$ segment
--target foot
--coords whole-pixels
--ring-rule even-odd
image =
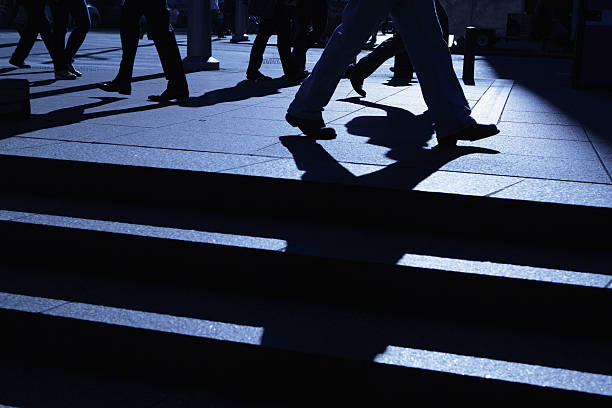
[[[15,59],[13,58],[15,57],[11,57],[9,60],[9,62],[10,64],[19,68],[31,68],[31,66],[27,64],[26,65],[24,61],[19,61]]]
[[[68,64],[66,67],[66,70],[71,73],[78,77],[81,77],[82,75],[82,73],[75,69],[73,65],[72,64]]]
[[[184,100],[189,98],[189,91],[185,89],[180,89],[169,86],[162,94],[158,95],[151,95],[147,98],[151,101],[158,102],[167,102],[173,100]]]
[[[287,76],[287,79],[290,84],[298,84],[302,82],[309,74],[309,71],[305,70],[301,70],[294,74],[290,75]]]
[[[247,79],[250,80],[256,81],[263,80],[271,80],[272,78],[263,74],[259,71],[255,71],[257,72],[249,73],[247,71]]]
[[[77,76],[71,73],[68,70],[64,69],[63,70],[55,71],[55,79],[58,80],[73,80],[77,79]]]
[[[498,128],[493,124],[486,125],[475,123],[469,127],[451,135],[442,138],[438,137],[438,145],[442,147],[451,147],[456,146],[458,140],[469,141],[477,141],[494,135],[499,133]]]
[[[349,79],[354,90],[362,97],[366,97],[366,92],[363,88],[364,79],[359,76],[355,73],[355,64],[350,64],[346,71],[345,76]]]
[[[311,120],[299,118],[288,113],[287,113],[285,117],[286,121],[293,127],[298,127],[302,131],[304,135],[316,139],[330,140],[336,138],[336,131],[332,128],[326,127],[323,120]]]
[[[113,81],[97,84],[98,88],[106,92],[116,92],[125,95],[131,95],[131,82],[117,79],[111,80]]]

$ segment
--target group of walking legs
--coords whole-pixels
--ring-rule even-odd
[[[446,38],[448,29],[441,29],[440,18],[448,27],[446,15],[437,0],[350,0],[343,13],[342,22],[335,30],[321,57],[310,74],[305,69],[306,51],[311,47],[325,25],[322,15],[327,8],[327,0],[297,0],[296,9],[300,12],[296,22],[298,29],[294,49],[290,51],[289,41],[290,31],[286,0],[277,0],[270,15],[262,19],[259,30],[251,51],[247,77],[255,80],[268,78],[259,72],[266,44],[273,32],[278,33],[278,49],[285,75],[290,82],[298,82],[305,78],[289,107],[285,118],[291,125],[299,128],[306,136],[327,139],[335,137],[335,131],[325,126],[322,115],[324,108],[329,102],[341,78],[347,74],[358,93],[364,95],[362,80],[388,57],[405,53],[418,76],[419,82],[440,146],[453,146],[460,140],[474,141],[498,133],[496,126],[478,124],[471,116],[471,111],[453,68]],[[123,53],[119,71],[114,79],[98,85],[103,91],[130,94],[132,76],[139,37],[139,20],[144,15],[148,21],[168,84],[162,95],[152,95],[148,99],[160,102],[189,97],[189,89],[165,0],[125,0],[121,12],[120,34]],[[89,28],[89,18],[84,0],[49,0],[54,18],[52,33],[44,17],[44,0],[25,0],[31,17],[11,60],[12,65],[25,66],[24,61],[38,34],[41,34],[53,58],[56,77],[64,79],[81,76],[72,65],[72,60],[83,41]],[[368,61],[365,68],[351,65],[378,25],[389,14],[400,33]],[[76,26],[65,45],[67,15],[72,14]]]
[[[28,15],[28,18],[19,42],[9,61],[13,65],[22,68],[28,67],[25,61],[35,42],[38,34],[40,34],[51,57],[53,62],[56,79],[72,80],[83,75],[73,67],[73,58],[83,43],[90,28],[90,20],[85,0],[48,0],[51,12],[52,21],[50,25],[45,15],[46,0],[20,0]],[[66,38],[69,15],[71,15],[74,27],[66,43]]]
[[[251,50],[247,72],[247,78],[251,80],[265,80],[270,78],[260,72],[264,52],[269,39],[273,34],[277,33],[277,48],[285,76],[290,83],[299,83],[308,73],[305,69],[307,52],[321,36],[326,26],[328,5],[328,0],[295,0],[295,35],[293,51],[291,49],[291,38],[292,34],[288,2],[287,0],[276,0],[272,10],[260,17],[259,29]]]

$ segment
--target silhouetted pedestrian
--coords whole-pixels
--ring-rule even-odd
[[[422,92],[435,128],[439,146],[455,146],[458,140],[467,140],[472,141],[493,135],[498,132],[495,125],[479,125],[471,116],[471,111],[453,68],[451,57],[447,44],[443,39],[433,0],[351,0],[344,11],[342,22],[335,31],[312,73],[303,83],[289,107],[286,119],[292,126],[299,127],[302,132],[308,136],[318,138],[334,138],[336,132],[331,128],[326,128],[322,116],[323,109],[329,102],[343,74],[370,36],[372,31],[386,15],[390,13],[396,26],[399,30],[418,74]]]
[[[328,8],[328,0],[296,0],[295,17],[294,21],[296,34],[294,43],[293,56],[296,66],[296,70],[305,71],[306,56],[308,49],[320,40],[325,30],[327,24]]]
[[[364,80],[371,75],[385,62],[395,55],[395,64],[392,69],[395,79],[412,79],[414,71],[409,55],[399,33],[395,33],[392,37],[384,41],[374,49],[371,53],[360,59],[357,64],[350,64],[346,72],[346,77],[350,80],[353,87],[358,94],[365,97],[366,93],[363,87]],[[442,29],[443,38],[448,41],[449,35],[449,26],[447,13],[438,0],[435,0],[436,10],[439,22]]]
[[[166,6],[166,0],[125,0],[121,10],[120,34],[123,54],[118,75],[111,81],[97,85],[101,89],[108,92],[117,92],[127,95],[131,94],[131,83],[135,59],[138,46],[139,34],[139,23],[141,16],[145,16],[166,77],[168,81],[167,89],[160,95],[149,95],[150,100],[159,102],[177,99],[186,99],[189,95],[188,85],[185,74],[180,53],[174,32],[170,23],[170,16]]]
[[[73,65],[73,60],[76,54],[83,43],[91,26],[89,13],[87,9],[87,5],[85,0],[50,0],[49,3],[51,10],[53,21],[54,45],[53,49],[55,54],[56,72],[56,78],[61,77],[61,79],[72,79],[82,76],[81,72],[77,71]],[[73,27],[67,42],[65,37],[67,32],[68,18],[69,14],[72,17]]]
[[[251,51],[246,75],[248,80],[267,80],[271,78],[261,73],[260,69],[263,62],[263,55],[270,37],[276,32],[277,34],[277,48],[285,77],[291,82],[297,82],[303,79],[303,72],[299,72],[291,55],[290,42],[291,29],[288,11],[287,0],[251,0],[249,3],[249,14],[255,15],[260,17],[259,29],[253,44]]]
[[[9,61],[10,64],[20,68],[30,68],[30,65],[26,64],[25,60],[30,53],[37,38],[39,33],[52,59],[54,59],[53,46],[53,38],[50,24],[45,15],[45,0],[19,0],[16,5],[22,5],[26,11],[27,15],[27,20],[25,26],[20,35],[20,39]]]

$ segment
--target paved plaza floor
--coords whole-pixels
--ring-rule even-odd
[[[337,140],[310,142],[284,121],[284,114],[298,87],[286,84],[274,45],[267,48],[262,72],[276,79],[266,83],[255,83],[244,80],[253,35],[249,43],[231,44],[228,39],[213,39],[213,56],[220,61],[221,70],[189,73],[191,99],[182,103],[157,104],[147,101],[147,95],[162,92],[166,84],[152,41],[142,39],[137,57],[132,95],[107,94],[93,85],[114,78],[121,55],[118,32],[91,31],[74,63],[85,75],[76,81],[54,81],[49,55],[39,40],[27,61],[32,69],[14,69],[7,63],[18,37],[15,32],[0,31],[0,78],[27,78],[31,86],[32,117],[26,121],[0,123],[0,153],[4,154],[244,174],[280,178],[318,180],[438,192],[605,207],[612,207],[612,137],[607,116],[612,106],[612,97],[606,92],[572,90],[570,84],[571,60],[509,57],[477,57],[475,86],[461,84],[478,120],[499,125],[500,134],[475,143],[461,142],[455,150],[437,149],[435,136],[428,121],[418,81],[398,84],[391,80],[391,59],[365,82],[367,98],[358,98],[347,79],[341,81],[323,117],[337,131]],[[323,50],[315,48],[308,53],[307,69],[313,67]],[[452,56],[457,74],[461,77],[462,55]],[[182,55],[186,55],[186,35],[177,34]]]

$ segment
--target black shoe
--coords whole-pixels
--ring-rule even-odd
[[[296,85],[300,83],[309,75],[309,71],[305,70],[300,70],[302,71],[299,71],[295,74],[287,76],[287,81],[291,84],[292,84]]]
[[[353,88],[360,96],[364,97],[366,96],[366,92],[363,88],[364,79],[355,74],[355,64],[350,64],[345,73],[345,75],[350,81]]]
[[[98,88],[106,92],[115,92],[126,95],[131,95],[131,84],[129,81],[125,81],[114,79],[113,81],[97,84]]]
[[[24,61],[18,61],[12,57],[8,60],[10,64],[19,68],[31,68],[31,66],[27,64],[26,65]]]
[[[248,80],[258,81],[261,80],[271,80],[272,78],[263,74],[259,71],[258,71],[251,73],[247,72],[247,76],[246,74]]]
[[[158,102],[167,102],[173,100],[184,100],[189,98],[189,90],[180,90],[172,87],[168,87],[162,94],[158,95],[151,95],[147,98],[151,101]]]
[[[65,69],[63,70],[55,71],[55,79],[58,80],[73,80],[77,79],[77,76],[69,72],[69,71]]]
[[[438,138],[438,145],[442,147],[455,147],[458,140],[469,141],[477,141],[494,135],[499,133],[498,128],[493,124],[486,125],[475,123],[467,128],[449,136],[442,138]]]
[[[75,69],[73,65],[72,64],[68,64],[66,67],[66,70],[74,75],[78,77],[82,77],[82,73]]]
[[[307,136],[315,139],[319,139],[328,140],[335,139],[336,133],[333,128],[326,127],[323,120],[311,120],[299,118],[288,113],[287,113],[285,117],[286,121],[293,127],[297,127]]]

